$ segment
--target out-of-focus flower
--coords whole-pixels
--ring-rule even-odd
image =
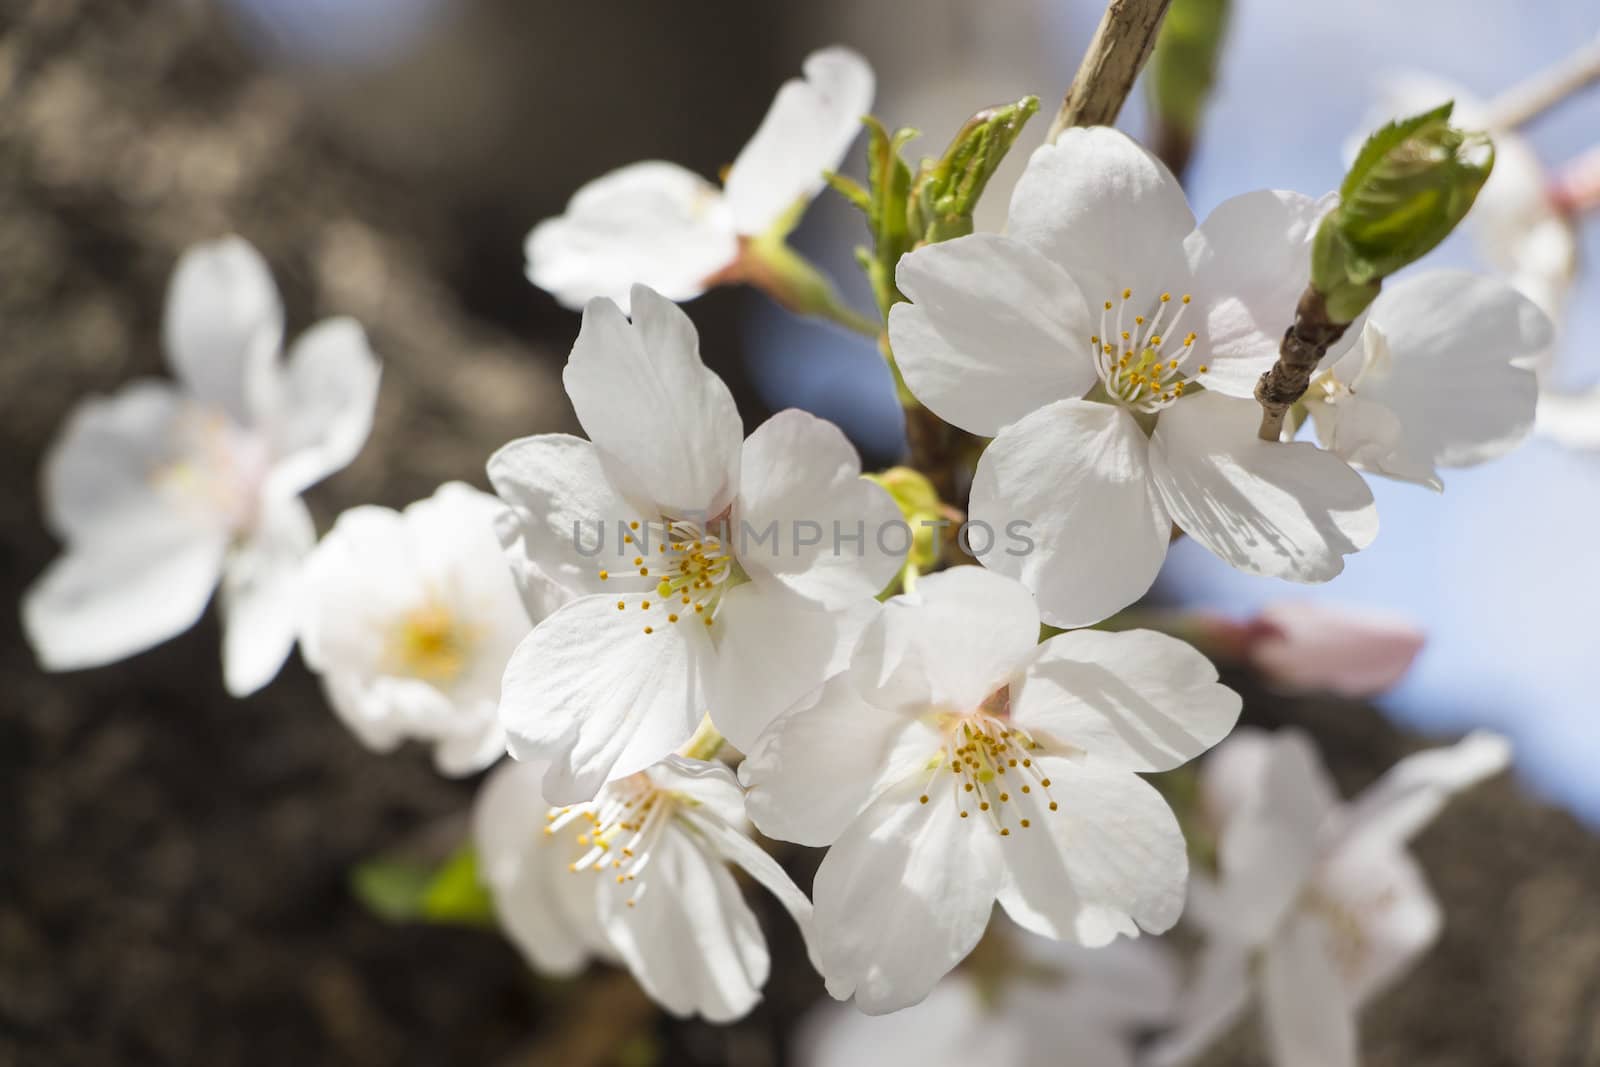
[[[540,222],[528,235],[525,249],[528,279],[569,307],[580,308],[594,297],[608,297],[628,312],[631,285],[644,284],[677,302],[694,298],[713,285],[743,279],[745,249],[752,240],[787,231],[824,185],[824,172],[837,168],[856,136],[874,95],[874,76],[866,61],[849,49],[833,47],[810,54],[803,64],[804,77],[783,84],[757,131],[731,164],[722,189],[679,165],[658,161],[634,163],[588,183],[573,196],[563,215]]]
[[[798,410],[781,411],[746,438],[728,387],[700,359],[694,326],[678,306],[640,285],[633,290],[633,323],[608,299],[589,304],[563,379],[588,439],[545,434],[507,444],[488,461],[489,479],[512,510],[500,531],[515,566],[551,578],[580,596],[538,625],[513,655],[505,676],[500,713],[514,756],[550,762],[546,790],[552,804],[588,800],[604,782],[641,771],[687,741],[708,709],[719,730],[741,749],[751,745],[770,719],[840,668],[878,594],[899,568],[905,546],[878,535],[900,515],[889,493],[861,476],[858,455],[837,427]]]
[[[1136,1034],[1169,1022],[1177,994],[1177,969],[1165,947],[1156,941],[1118,942],[1095,950],[1016,933],[1002,938],[1000,968],[961,969],[941,981],[922,1003],[885,1017],[867,1016],[836,1003],[823,1002],[803,1021],[795,1043],[799,1067],[871,1067],[903,1063],[929,1067],[1043,1067],[1060,1064],[1076,1067],[1134,1067]],[[998,929],[987,936],[981,954],[999,934]]]
[[[727,1022],[747,1014],[759,999],[771,965],[764,938],[727,865],[737,865],[777,898],[806,932],[811,919],[811,904],[772,858],[747,836],[743,795],[727,766],[674,755],[647,769],[606,785],[593,802],[548,810],[542,799],[542,768],[528,763],[504,762],[485,782],[474,812],[475,840],[483,874],[505,931],[538,971],[556,975],[576,973],[591,957],[624,964],[652,998],[676,1016],[700,1015],[713,1022]]]
[[[1424,645],[1425,635],[1414,624],[1399,618],[1375,612],[1297,600],[1269,603],[1253,618],[1242,622],[1206,615],[1195,622],[1195,641],[1207,654],[1250,666],[1276,685],[1295,690],[1327,691],[1350,697],[1368,697],[1387,691],[1403,677]]]
[[[1342,460],[1309,443],[1285,445],[1256,438],[1261,411],[1251,396],[1256,380],[1276,360],[1279,341],[1310,274],[1310,239],[1327,205],[1296,194],[1262,191],[1228,200],[1197,227],[1181,188],[1161,163],[1115,129],[1073,129],[1034,154],[1013,195],[1006,236],[977,234],[925,247],[901,259],[896,282],[909,299],[891,312],[890,334],[897,363],[911,392],[940,417],[976,434],[994,437],[975,470],[970,514],[995,530],[1026,521],[1034,551],[986,553],[983,564],[1021,580],[1037,595],[1044,620],[1059,627],[1095,623],[1143,596],[1161,568],[1174,524],[1226,561],[1247,572],[1324,582],[1343,570],[1343,556],[1370,544],[1378,527],[1370,489]]]
[[[1385,288],[1372,306],[1366,325],[1328,353],[1303,400],[1322,445],[1357,468],[1442,490],[1437,467],[1468,467],[1505,454],[1525,437],[1533,425],[1539,387],[1531,364],[1550,344],[1553,332],[1549,317],[1531,300],[1498,279],[1453,270],[1419,274]]]
[[[242,697],[274,678],[294,643],[300,565],[316,534],[299,493],[352,461],[369,435],[380,370],[358,323],[334,318],[307,330],[281,361],[282,307],[266,263],[245,240],[231,238],[189,249],[180,260],[168,293],[163,329],[167,359],[180,384],[149,380],[131,383],[114,397],[88,399],[73,413],[45,459],[44,500],[47,521],[67,548],[23,596],[23,623],[29,640],[46,669],[61,670],[102,665],[150,648],[192,626],[221,580],[224,679],[229,693]]]
[[[1218,881],[1194,874],[1188,915],[1208,938],[1179,1009],[1179,1027],[1163,1040],[1152,1062],[1161,1066],[1191,1062],[1259,997],[1272,1060],[1282,1067],[1354,1067],[1357,1061],[1356,1011],[1405,972],[1436,939],[1442,922],[1439,909],[1405,844],[1440,812],[1450,797],[1505,768],[1510,746],[1499,736],[1479,732],[1452,746],[1408,756],[1359,797],[1342,803],[1309,738],[1296,730],[1271,733],[1240,731],[1218,748],[1202,769],[1202,802],[1217,831]]]
[[[431,743],[440,772],[459,776],[483,769],[506,751],[497,715],[501,678],[512,651],[532,626],[495,534],[494,522],[504,507],[497,498],[461,483],[448,483],[401,513],[382,507],[360,507],[344,512],[305,563],[300,645],[309,667],[321,674],[332,707],[366,746],[388,752],[409,737]],[[550,611],[564,598],[548,581],[540,591]]]
[[[1181,910],[1187,862],[1183,838],[1167,803],[1138,774],[1171,769],[1210,747],[1234,726],[1241,704],[1204,657],[1174,638],[1148,631],[1072,632],[1037,645],[1040,615],[1024,586],[977,567],[960,567],[920,579],[913,593],[892,598],[868,626],[847,670],[774,722],[740,767],[752,819],[768,836],[830,848],[814,880],[816,958],[831,994],[875,1015],[917,1004],[979,942],[997,899],[1014,921],[1038,935],[1094,946],[1171,927]]]

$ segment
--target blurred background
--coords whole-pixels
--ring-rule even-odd
[[[483,485],[483,459],[513,436],[574,428],[558,376],[578,320],[522,278],[522,237],[588,179],[635,159],[667,158],[714,177],[754,129],[777,87],[815,47],[847,42],[875,64],[884,122],[919,127],[931,155],[976,108],[1037,92],[1045,105],[990,193],[985,226],[999,228],[1009,185],[1069,80],[1102,8],[1092,0],[921,0],[564,4],[493,0],[0,0],[0,576],[9,605],[56,553],[41,521],[36,478],[44,447],[78,399],[163,370],[157,332],[167,276],[185,245],[235,231],[263,250],[285,295],[291,334],[334,312],[359,317],[386,364],[376,427],[361,459],[308,495],[321,529],[358,502],[401,506],[455,477]],[[10,609],[0,630],[0,1064],[785,1064],[796,1025],[821,992],[786,919],[764,915],[776,962],[764,1005],[733,1028],[664,1020],[624,974],[598,970],[572,984],[540,982],[492,930],[383,923],[352,897],[349,871],[370,856],[458,841],[474,784],[440,780],[421,751],[371,756],[336,722],[298,660],[265,692],[241,702],[223,696],[215,620],[145,655],[103,670],[49,677],[37,670]],[[1536,440],[1489,468],[1446,474],[1446,493],[1376,484],[1385,531],[1331,587],[1303,591],[1237,575],[1191,544],[1174,550],[1158,596],[1241,614],[1291,594],[1400,612],[1428,632],[1423,658],[1383,706],[1284,696],[1243,675],[1247,720],[1308,725],[1348,793],[1435,734],[1488,724],[1514,738],[1521,784],[1500,780],[1460,800],[1418,846],[1449,921],[1440,947],[1364,1020],[1367,1063],[1402,1065],[1600,1065],[1600,841],[1600,735],[1596,689],[1600,456]],[[1386,73],[1426,70],[1488,98],[1600,32],[1593,0],[1478,0],[1465,18],[1456,0],[1350,0],[1337,4],[1236,0],[1218,85],[1187,176],[1197,215],[1236,192],[1271,185],[1317,194],[1338,184],[1343,142],[1362,122]],[[840,421],[874,467],[894,461],[903,438],[888,376],[871,344],[786,315],[745,290],[717,290],[690,305],[707,359],[731,384],[749,426],[793,404]],[[850,260],[860,216],[825,194],[795,239],[869,307]],[[1600,379],[1600,273],[1575,292],[1557,372],[1572,387]],[[1543,161],[1556,166],[1600,142],[1600,89],[1539,120],[1528,132]],[[1430,263],[1474,264],[1471,242],[1455,238]],[[1136,93],[1122,125],[1146,132],[1144,101]],[[1600,257],[1600,231],[1584,230],[1586,259]],[[815,856],[789,856],[804,887]],[[1248,1047],[1217,1062],[1256,1063]]]

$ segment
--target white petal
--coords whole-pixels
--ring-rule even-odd
[[[1094,947],[1110,943],[1117,935],[1138,936],[1140,929],[1159,934],[1173,926],[1182,910],[1188,865],[1185,843],[1175,817],[1160,794],[1140,777],[1125,770],[1051,756],[1037,756],[1034,765],[1049,787],[1019,778],[1009,799],[994,809],[1002,826],[1011,832],[998,839],[1007,877],[998,899],[1014,921],[1037,934]],[[1021,784],[1031,784],[1029,793],[1021,793]],[[1023,816],[1031,823],[1026,829],[1019,825]],[[988,821],[974,816],[989,832]]]
[[[632,497],[649,500],[670,516],[712,518],[730,503],[736,490],[743,430],[734,401],[724,382],[701,361],[695,327],[681,309],[651,290],[637,285],[633,292],[633,322],[629,322],[613,302],[596,299],[585,308],[582,326],[562,378],[581,425],[599,450],[614,483]]]
[[[822,999],[803,1019],[792,1045],[796,1067],[879,1067],[896,1064],[913,1064],[928,1067],[975,1064],[1020,1065],[1029,1063],[1023,1058],[1026,1040],[1035,1034],[1024,1034],[1020,1027],[1004,1025],[1011,1019],[993,1012],[972,979],[958,972],[943,980],[922,1003],[885,1016],[866,1016],[851,1006]],[[1070,1060],[1086,1067],[1104,1067],[1095,1060]]]
[[[487,466],[489,480],[501,498],[509,505],[515,521],[502,521],[496,529],[522,583],[545,576],[577,594],[615,591],[624,564],[636,551],[622,541],[618,523],[655,520],[644,505],[628,501],[610,482],[599,452],[590,442],[566,434],[546,434],[519,439],[503,446],[490,457]],[[598,578],[601,570],[608,570],[608,579]]]
[[[1469,466],[1505,454],[1525,437],[1533,425],[1537,393],[1536,380],[1530,360],[1552,342],[1552,326],[1547,316],[1512,287],[1495,278],[1454,271],[1436,271],[1410,277],[1385,290],[1371,308],[1370,319],[1387,341],[1388,359],[1369,366],[1352,387],[1358,396],[1383,404],[1396,414],[1404,429],[1399,459],[1445,467]]]
[[[43,467],[43,501],[48,527],[63,539],[92,537],[102,530],[115,537],[117,529],[138,514],[163,508],[156,475],[180,456],[182,424],[194,409],[169,383],[138,380],[128,384],[112,397],[88,397],[71,412],[46,454]]]
[[[1343,556],[1367,547],[1377,535],[1377,512],[1366,482],[1338,457],[1308,443],[1265,442],[1256,437],[1261,411],[1254,402],[1208,392],[1183,398],[1162,413],[1151,441],[1150,458],[1160,496],[1174,523],[1229,564],[1247,572],[1305,582],[1327,581],[1344,570]]]
[[[1033,657],[1039,630],[1038,613],[1026,589],[1014,581],[976,567],[957,567],[918,580],[913,593],[893,597],[867,626],[851,663],[851,673],[860,691],[872,702],[916,717],[931,708],[965,711],[974,709],[997,690],[1014,680]]]
[[[1341,975],[1349,1002],[1359,1008],[1400,980],[1439,937],[1444,918],[1417,862],[1401,848],[1347,850],[1323,865],[1316,891],[1351,924],[1356,948],[1342,959]]]
[[[859,456],[843,433],[831,423],[797,409],[784,410],[766,421],[744,442],[739,495],[735,509],[734,551],[744,569],[759,581],[770,579],[823,608],[839,608],[878,595],[900,569],[904,556],[887,550],[901,547],[899,535],[883,533],[901,517],[897,506],[884,488],[861,477]]]
[[[235,236],[217,241],[193,246],[181,256],[168,290],[163,328],[165,348],[171,369],[198,399],[222,408],[237,424],[250,425],[253,413],[248,394],[262,375],[269,373],[283,338],[283,310],[268,265],[249,243]]]
[[[551,804],[567,804],[590,800],[604,783],[643,770],[688,741],[705,712],[705,675],[711,650],[702,626],[668,624],[657,614],[643,612],[639,596],[617,598],[601,595],[576,599],[536,627],[511,656],[502,684],[500,718],[514,757],[547,760],[552,764],[544,785]],[[652,634],[643,632],[653,620]]]
[[[1477,731],[1451,746],[1426,750],[1404,758],[1340,812],[1335,838],[1342,846],[1351,848],[1390,847],[1403,844],[1431,822],[1453,796],[1505,770],[1511,763],[1511,746],[1504,737],[1485,731]]]
[[[897,366],[914,396],[943,419],[978,435],[992,436],[1004,426],[1052,401],[1084,395],[1097,381],[1089,338],[1096,333],[1078,286],[1060,267],[1021,241],[994,234],[976,234],[927,246],[902,257],[896,271],[896,285],[913,302],[894,305],[889,318],[889,333]]]
[[[731,214],[722,192],[699,176],[673,163],[646,161],[623,167],[583,186],[570,200],[563,215],[541,221],[527,236],[525,248],[527,278],[569,308],[579,309],[594,298],[611,298],[627,313],[633,284],[646,285],[674,301],[690,300],[704,292],[713,277],[737,261],[739,248]]]
[[[1310,244],[1321,216],[1332,206],[1333,195],[1317,200],[1292,192],[1261,190],[1234,197],[1217,205],[1186,244],[1194,274],[1194,297],[1205,318],[1196,328],[1205,339],[1203,355],[1209,371],[1196,379],[1207,388],[1237,397],[1251,398],[1258,378],[1274,364],[1285,329],[1292,323],[1296,305],[1310,279]]]
[[[776,898],[798,925],[809,943],[811,936],[813,909],[810,901],[773,857],[742,831],[703,808],[688,809],[682,817],[687,825],[695,830],[713,850],[725,860],[738,866]]]
[[[231,549],[224,568],[219,603],[223,626],[223,660],[225,685],[231,696],[242,697],[258,691],[275,677],[294,645],[300,610],[300,566],[315,542],[315,529],[309,512],[297,496],[263,502],[260,520],[249,536]]]
[[[669,825],[652,846],[648,869],[627,886],[606,885],[600,895],[602,921],[617,951],[645,991],[674,1016],[697,1014],[712,1022],[728,1022],[746,1015],[759,999],[771,964],[759,925],[722,861],[693,842],[683,829]]]
[[[739,749],[747,752],[775,717],[847,666],[858,637],[878,606],[871,600],[847,610],[827,611],[782,590],[751,582],[729,591],[718,608],[712,635],[717,644],[716,662],[708,684],[710,712],[719,730]]]
[[[1180,291],[1190,277],[1182,245],[1195,223],[1180,184],[1160,161],[1121,132],[1106,126],[1067,129],[1055,144],[1045,144],[1034,152],[1012,194],[1006,234],[1031,246],[1058,264],[1075,280],[1089,306],[1120,297],[1124,288],[1132,288],[1135,301],[1155,298],[1163,291]]]
[[[1171,527],[1151,480],[1148,440],[1130,415],[1118,406],[1067,399],[1044,407],[1004,430],[982,454],[972,486],[971,517],[997,531],[997,547],[980,558],[984,566],[1019,579],[1038,597],[1040,616],[1053,626],[1072,627],[1093,624],[1136,601],[1148,591],[1165,559]],[[1006,535],[1015,530],[1027,543]]]
[[[837,169],[860,130],[862,117],[870,110],[875,86],[873,71],[864,59],[845,47],[831,47],[810,54],[803,63],[804,80],[792,78],[781,87],[757,131],[740,152],[727,174],[725,185],[727,199],[738,233],[754,236],[764,234],[799,202],[811,200],[824,186],[823,172]]]
[[[1262,1000],[1267,1042],[1275,1063],[1300,1067],[1357,1067],[1358,1062],[1355,1018],[1329,950],[1329,933],[1319,919],[1302,916],[1292,921],[1267,947],[1261,966]]]
[[[1319,444],[1354,467],[1439,490],[1444,487],[1430,459],[1405,452],[1405,426],[1397,413],[1379,401],[1356,395],[1321,396],[1315,388],[1306,395],[1305,405],[1314,427]],[[1368,337],[1375,327],[1368,325]]]
[[[813,892],[818,953],[829,993],[840,1000],[854,995],[858,1007],[869,1014],[885,1014],[919,1002],[977,944],[987,926],[1001,878],[999,839],[985,820],[975,818],[959,819],[952,791],[936,788],[926,804],[918,802],[924,783],[912,777],[867,806],[828,852],[815,877]]]
[[[189,628],[199,618],[218,580],[227,543],[226,533],[195,526],[179,515],[153,511],[128,524],[114,537],[99,537],[58,557],[23,595],[22,614],[25,633],[41,663],[47,670],[69,670],[103,665],[146,650]]]
[[[360,452],[370,434],[382,367],[369,347],[362,327],[351,318],[328,319],[305,332],[292,346],[280,377],[258,391],[258,420],[268,433],[275,460],[269,482],[269,491],[293,495],[348,465]]]
[[[832,844],[878,791],[909,776],[938,751],[942,741],[920,724],[863,700],[846,675],[828,681],[815,701],[804,703],[782,714],[748,751],[738,775],[747,788],[746,804],[751,819],[767,836],[811,846]]]
[[[1059,635],[1046,641],[1012,693],[1012,717],[1038,739],[1043,735],[1064,745],[1087,752],[1095,761],[1135,772],[1167,771],[1200,754],[1222,739],[1236,722],[1243,702],[1237,693],[1217,682],[1218,675],[1210,661],[1186,643],[1155,631],[1136,630],[1113,633],[1083,630]]]
[[[1226,943],[1211,942],[1200,952],[1193,974],[1180,999],[1176,1025],[1150,1048],[1145,1067],[1177,1067],[1195,1062],[1241,1018],[1249,1004],[1251,989],[1249,970],[1250,958],[1246,952]]]
[[[1600,385],[1580,392],[1569,393],[1549,391],[1540,394],[1536,412],[1536,431],[1540,436],[1553,440],[1570,449],[1589,450],[1600,449]]]

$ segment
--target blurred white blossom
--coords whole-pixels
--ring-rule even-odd
[[[1308,582],[1329,580],[1343,569],[1343,556],[1369,545],[1378,530],[1372,496],[1363,480],[1336,457],[1310,444],[1282,445],[1257,439],[1260,410],[1251,398],[1256,379],[1276,361],[1280,337],[1309,278],[1311,236],[1327,204],[1292,193],[1260,191],[1224,201],[1198,228],[1178,183],[1159,161],[1115,129],[1074,129],[1036,151],[1013,194],[1006,236],[977,234],[922,248],[901,259],[896,282],[912,303],[895,306],[889,324],[895,358],[913,394],[940,417],[975,434],[995,437],[976,466],[970,514],[997,529],[1025,520],[1038,546],[1029,553],[989,552],[982,563],[1021,580],[1039,597],[1042,618],[1058,627],[1094,624],[1147,592],[1164,560],[1174,524],[1227,562],[1245,571]]]
[[[894,597],[867,628],[847,670],[775,722],[740,767],[753,821],[770,837],[830,847],[814,881],[816,955],[831,994],[876,1015],[918,1003],[979,942],[996,899],[1017,923],[1038,935],[1094,946],[1171,927],[1182,908],[1187,859],[1178,823],[1160,795],[1138,775],[1177,767],[1227,735],[1241,705],[1205,658],[1177,639],[1148,631],[1068,633],[1038,644],[1039,614],[1027,590],[1011,579],[974,567],[960,567],[918,580],[914,593]]]
[[[245,240],[232,238],[190,248],[180,260],[168,293],[164,324],[165,355],[179,383],[145,380],[129,384],[113,397],[87,399],[70,417],[44,462],[44,501],[47,520],[67,549],[25,593],[22,613],[27,636],[44,666],[57,670],[97,666],[140,652],[183,631],[197,621],[220,578],[225,683],[232,695],[251,694],[274,677],[294,644],[299,568],[316,535],[299,493],[352,461],[369,434],[380,371],[358,323],[332,318],[308,330],[281,360],[283,309],[266,263]]]

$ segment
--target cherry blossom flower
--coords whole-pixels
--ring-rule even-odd
[[[511,657],[500,706],[513,756],[550,762],[546,793],[552,804],[588,800],[605,781],[635,774],[686,742],[708,709],[719,729],[738,747],[749,746],[774,715],[840,668],[876,597],[899,568],[906,545],[881,533],[896,524],[900,512],[884,489],[860,477],[859,458],[835,426],[795,409],[776,414],[743,441],[740,418],[725,384],[701,362],[693,324],[677,306],[642,285],[634,288],[632,324],[609,299],[590,302],[563,378],[588,441],[565,435],[534,436],[506,445],[489,460],[489,479],[512,510],[500,532],[516,568],[530,567],[579,595],[536,628]]]
[[[185,630],[197,620],[220,580],[225,684],[236,697],[255,692],[274,677],[294,644],[299,567],[316,534],[300,492],[351,462],[369,435],[380,370],[358,323],[330,318],[306,332],[280,361],[283,310],[267,266],[255,249],[238,237],[193,247],[181,257],[168,293],[164,325],[165,354],[179,384],[141,379],[111,397],[87,399],[69,418],[44,461],[44,501],[47,520],[67,548],[23,596],[23,621],[28,638],[46,669],[61,670],[99,666],[143,651]]]
[[[1211,656],[1248,665],[1274,684],[1293,690],[1326,691],[1350,697],[1368,697],[1388,691],[1407,673],[1425,643],[1425,635],[1414,623],[1402,618],[1364,608],[1331,605],[1302,600],[1270,602],[1254,617],[1241,622],[1203,612],[1192,624],[1194,642]]]
[[[1329,351],[1303,400],[1322,445],[1360,469],[1442,490],[1437,467],[1468,467],[1502,455],[1518,445],[1533,427],[1538,390],[1532,363],[1552,339],[1551,321],[1531,300],[1500,280],[1452,270],[1414,275],[1384,289],[1371,308],[1364,328]]]
[[[829,848],[815,879],[815,952],[830,993],[876,1015],[919,1002],[980,940],[997,899],[1014,921],[1038,935],[1094,946],[1171,927],[1181,911],[1187,865],[1184,842],[1171,810],[1139,773],[1169,770],[1216,743],[1235,723],[1241,703],[1205,658],[1178,640],[1149,631],[1067,633],[1038,644],[1039,614],[1027,589],[1009,578],[971,566],[920,578],[913,593],[893,598],[867,627],[847,670],[775,721],[741,766],[752,820],[769,836]]]
[[[856,136],[874,95],[874,76],[866,61],[850,50],[835,46],[809,55],[803,65],[804,77],[783,84],[760,126],[729,168],[722,189],[677,164],[655,161],[631,164],[587,184],[574,195],[563,215],[538,223],[525,242],[528,279],[569,307],[580,308],[594,297],[609,297],[627,312],[631,285],[645,284],[676,302],[694,298],[713,285],[740,278],[745,247],[751,241],[791,227],[824,185],[824,172],[837,168]]]
[[[624,964],[650,996],[676,1016],[700,1015],[713,1022],[729,1022],[751,1011],[771,969],[765,939],[727,866],[738,866],[774,895],[805,932],[811,920],[811,905],[775,861],[747,836],[743,795],[727,766],[673,755],[653,766],[607,785],[591,803],[548,809],[542,799],[541,768],[531,763],[504,762],[487,778],[474,811],[475,840],[482,872],[504,930],[537,970],[550,975],[573,975],[591,958]]]
[[[801,1023],[795,1058],[800,1067],[877,1067],[884,1064],[913,1063],[928,1067],[968,1067],[980,1063],[997,1067],[1029,1067],[1057,1063],[1080,1067],[1135,1067],[1135,1036],[1168,1021],[1178,993],[1176,966],[1158,941],[1120,942],[1093,950],[1018,933],[1002,941],[1006,967],[998,973],[964,968],[943,979],[923,1002],[888,1016],[869,1017],[835,1002],[823,1002]],[[996,938],[991,930],[980,953]]]
[[[1275,361],[1279,342],[1309,277],[1309,243],[1326,204],[1292,193],[1257,191],[1224,202],[1197,228],[1179,184],[1159,161],[1115,129],[1066,130],[1058,143],[1037,149],[1014,191],[1006,235],[976,234],[923,248],[901,259],[896,282],[911,302],[895,306],[888,325],[898,366],[915,396],[945,421],[994,440],[977,465],[969,513],[995,530],[1026,522],[1034,549],[986,552],[983,565],[1020,579],[1038,596],[1043,619],[1057,627],[1096,623],[1147,592],[1165,558],[1173,524],[1238,569],[1305,582],[1325,581],[1343,570],[1343,557],[1371,543],[1377,528],[1371,492],[1339,458],[1308,443],[1285,445],[1256,439],[1260,410],[1251,397],[1256,380]]]
[[[1181,1004],[1179,1028],[1163,1042],[1153,1062],[1162,1066],[1190,1062],[1259,998],[1273,1061],[1283,1067],[1353,1067],[1357,1062],[1356,1012],[1404,973],[1436,939],[1442,922],[1439,909],[1405,844],[1437,815],[1451,796],[1504,769],[1510,757],[1505,739],[1486,733],[1473,734],[1455,745],[1409,756],[1353,801],[1341,802],[1308,737],[1295,730],[1273,734],[1242,730],[1217,749],[1202,769],[1202,800],[1217,830],[1219,882],[1194,874],[1189,915],[1209,939]]]
[[[383,507],[360,507],[344,512],[305,563],[300,645],[307,664],[321,675],[330,704],[361,741],[376,751],[391,751],[409,737],[431,742],[440,772],[453,775],[474,774],[504,754],[506,745],[497,715],[501,678],[512,651],[532,628],[519,589],[499,547],[494,524],[503,507],[497,498],[461,483],[448,483],[401,513]],[[547,581],[539,590],[549,611],[566,598]]]

